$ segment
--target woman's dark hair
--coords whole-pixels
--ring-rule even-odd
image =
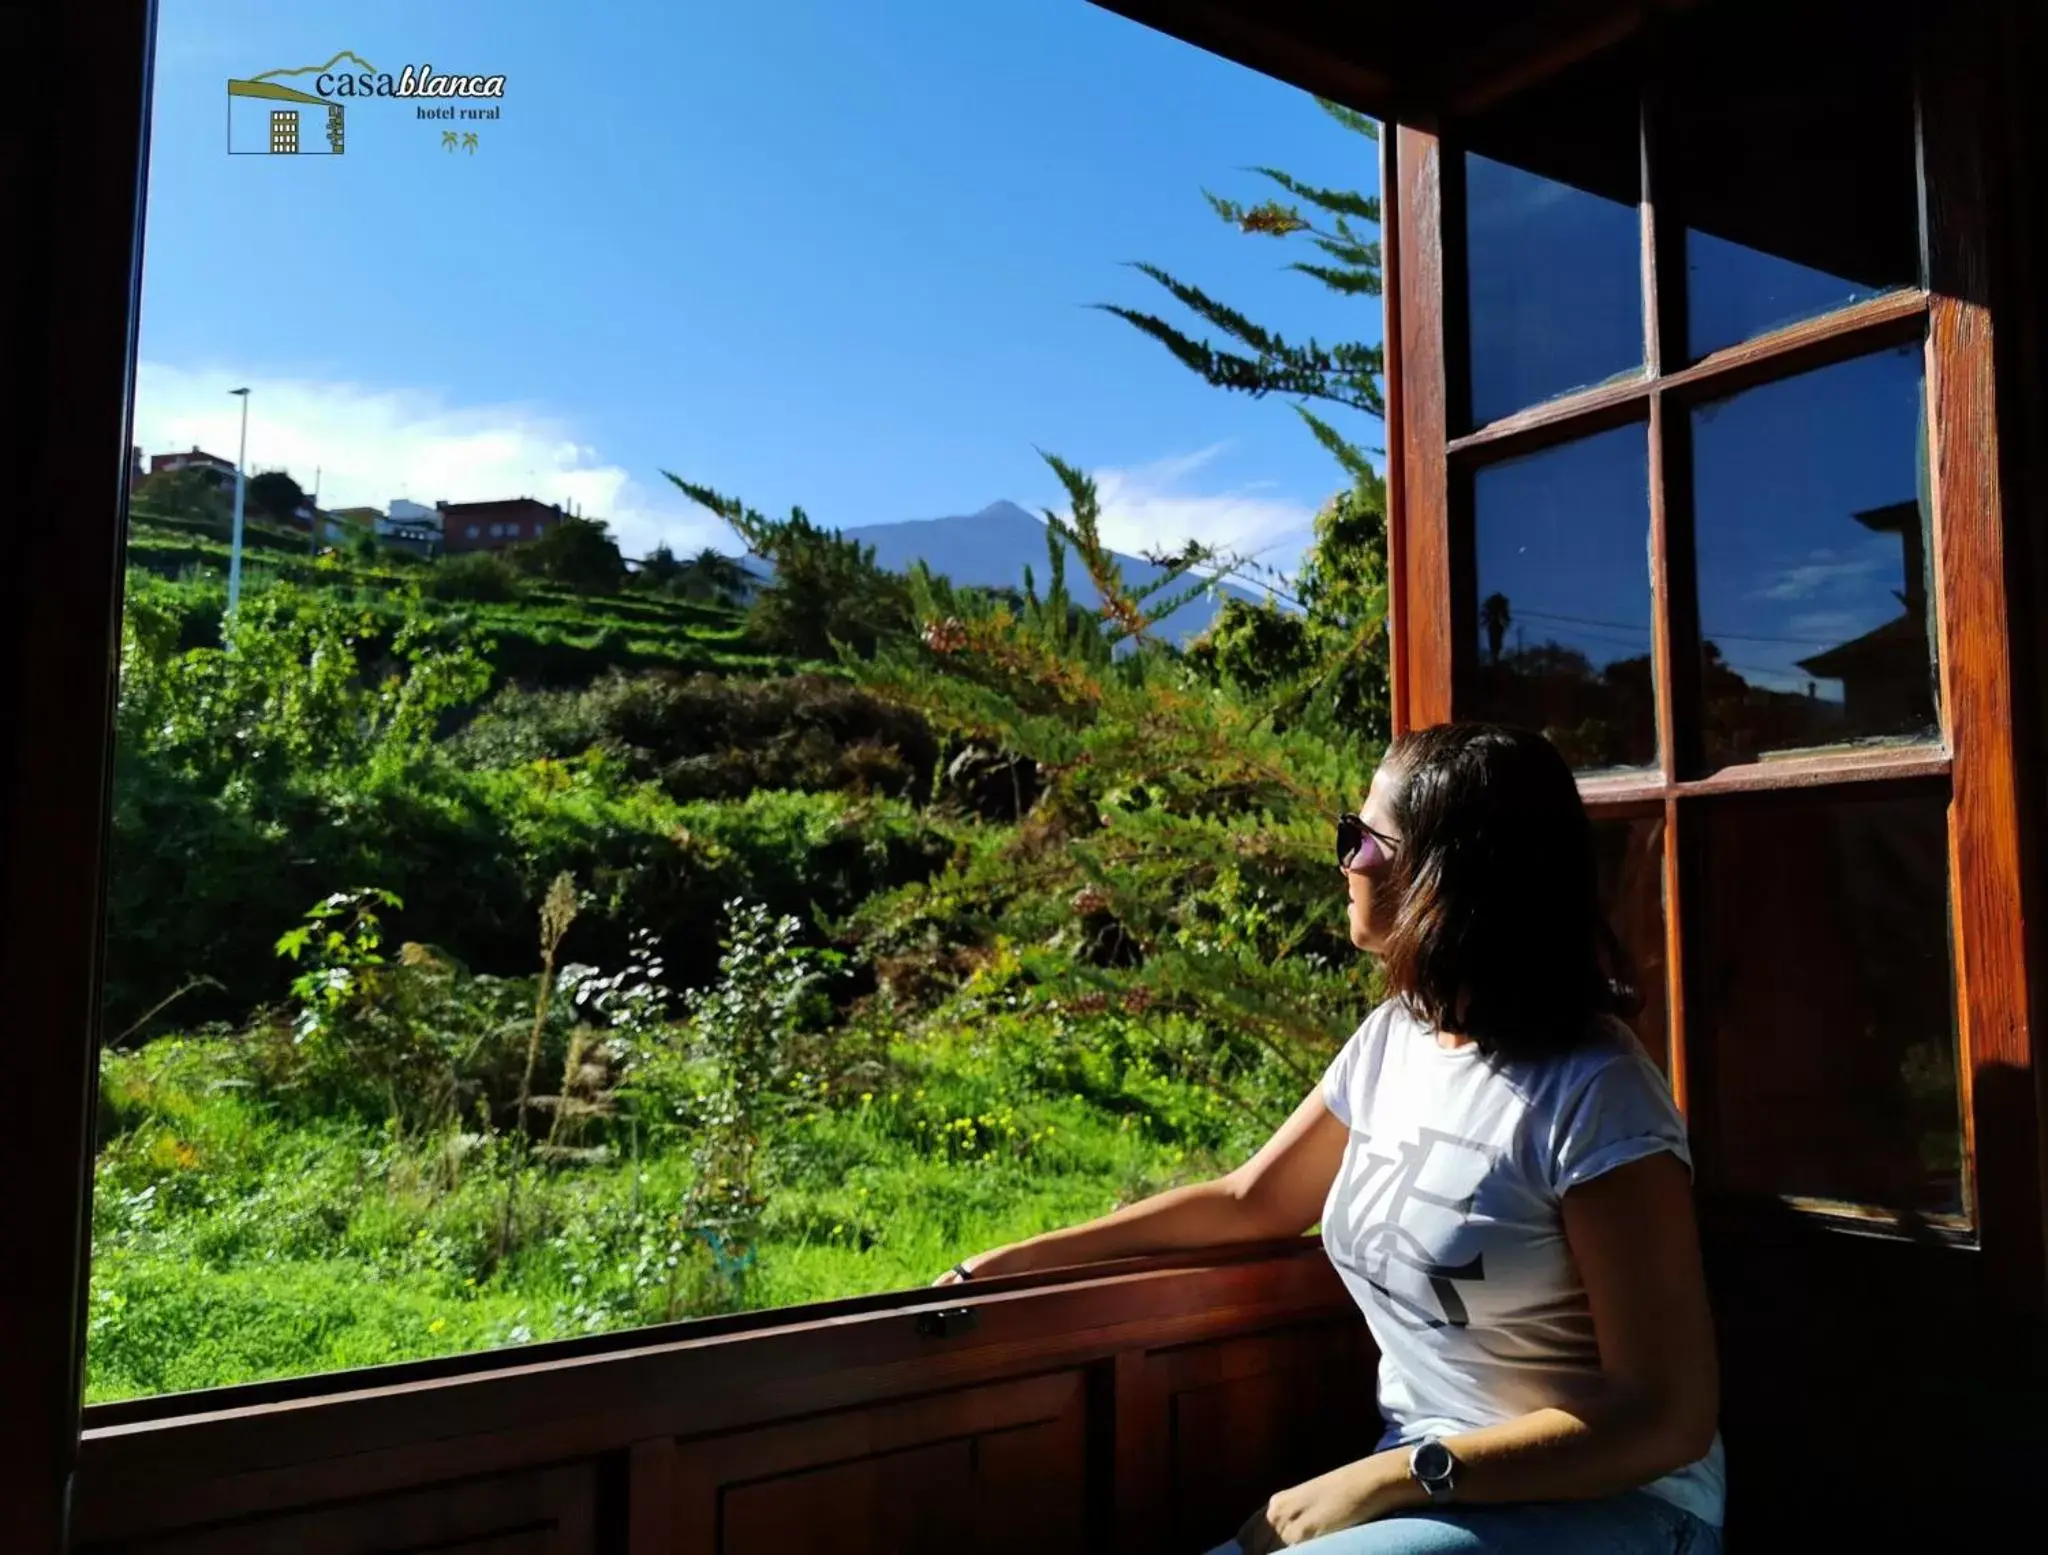
[[[1556,1056],[1587,1038],[1602,1014],[1630,1014],[1638,1006],[1629,959],[1608,928],[1601,908],[1592,830],[1572,772],[1556,749],[1536,733],[1488,724],[1450,724],[1412,732],[1394,741],[1383,762],[1399,785],[1392,805],[1400,836],[1390,881],[1399,905],[1382,957],[1389,986],[1423,1021],[1471,1037],[1486,1056],[1512,1059]]]

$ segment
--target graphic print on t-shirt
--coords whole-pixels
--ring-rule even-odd
[[[1470,1317],[1459,1284],[1485,1280],[1484,1254],[1460,1248],[1478,1190],[1497,1159],[1493,1146],[1424,1126],[1413,1140],[1400,1141],[1390,1155],[1374,1149],[1370,1136],[1355,1136],[1356,1162],[1347,1169],[1356,1186],[1350,1202],[1351,1222],[1343,1231],[1350,1266],[1386,1301],[1389,1315],[1410,1329],[1466,1327]]]

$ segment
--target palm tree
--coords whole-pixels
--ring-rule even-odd
[[[1482,603],[1481,616],[1488,643],[1490,662],[1497,665],[1500,661],[1504,637],[1512,618],[1509,602],[1505,595],[1497,592],[1492,594]]]
[[[736,600],[749,592],[755,577],[741,561],[707,546],[695,556],[681,564],[677,581],[679,588],[687,597],[712,599],[721,602]]]

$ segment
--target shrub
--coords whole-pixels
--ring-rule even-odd
[[[502,603],[517,598],[521,588],[521,575],[510,563],[495,553],[478,551],[442,558],[428,570],[421,590],[430,597],[442,601],[463,601],[483,603]]]
[[[545,578],[583,594],[604,594],[614,592],[625,582],[626,568],[621,552],[604,521],[571,516],[560,519],[535,540],[514,548],[510,555],[519,569],[537,577]]]
[[[677,800],[742,795],[763,789],[822,790],[851,788],[924,801],[930,794],[937,743],[923,718],[834,677],[805,675],[758,682],[656,671],[634,677],[610,675],[579,692],[507,689],[464,729],[451,746],[460,761],[477,766],[501,766],[544,758],[567,759],[597,746],[617,755],[636,777],[656,779]]]

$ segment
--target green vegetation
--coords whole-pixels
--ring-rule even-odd
[[[1298,1101],[1368,1001],[1367,970],[1344,939],[1327,818],[1362,795],[1385,723],[1381,491],[1358,451],[1304,409],[1347,470],[1289,609],[1235,604],[1185,653],[1157,627],[1228,560],[1191,548],[1135,587],[1100,540],[1091,482],[1055,459],[1069,511],[1049,515],[1046,571],[1005,592],[881,570],[871,552],[796,512],[781,521],[682,479],[678,488],[729,522],[768,569],[659,551],[628,575],[604,526],[579,522],[520,552],[425,562],[356,544],[325,554],[252,514],[240,611],[225,621],[226,515],[210,486],[155,477],[134,508],[120,701],[89,1348],[89,1395],[104,1399],[398,1360],[917,1285],[975,1250],[1084,1218],[1243,1158]],[[1145,315],[1124,314],[1221,386],[1377,410],[1367,348],[1290,347],[1158,271],[1175,296],[1259,354],[1226,358]],[[1317,281],[1351,295],[1378,284],[1357,196],[1295,188],[1338,216]],[[1308,231],[1281,207],[1217,206],[1244,231]],[[1104,604],[1081,610],[1066,585],[1082,569]]]
[[[1276,729],[1274,702],[1213,681],[1154,634],[1196,564],[1135,595],[1095,535],[1093,489],[1065,467],[1075,511],[1049,531],[1048,587],[1011,598],[875,571],[870,558],[802,519],[779,523],[699,488],[776,566],[750,607],[660,584],[577,598],[521,572],[502,598],[446,598],[428,567],[328,555],[264,569],[226,625],[210,536],[139,519],[124,638],[90,1349],[91,1396],[106,1398],[398,1359],[918,1284],[969,1251],[1100,1212],[1246,1152],[1298,1097],[1364,998],[1330,901],[1325,814],[1363,786],[1370,747],[1308,709]],[[1111,605],[1101,617],[1071,607],[1067,565],[1086,566]],[[861,643],[809,660],[817,618],[848,624]],[[198,554],[167,578],[147,564],[165,549]],[[836,591],[801,616],[779,590]]]

